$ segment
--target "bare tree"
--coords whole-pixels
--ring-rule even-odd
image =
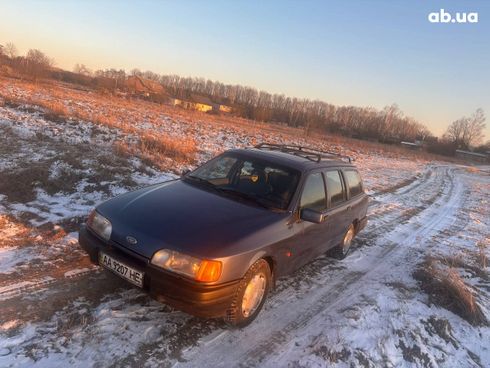
[[[10,58],[13,59],[18,55],[18,51],[16,47],[12,42],[8,42],[5,46],[4,49],[5,54]]]
[[[95,77],[99,79],[99,84],[104,86],[105,89],[114,90],[118,88],[123,85],[126,78],[126,71],[122,69],[118,70],[111,68],[113,69],[97,70],[94,72]],[[104,78],[108,80],[103,81]]]
[[[88,76],[92,76],[92,71],[87,67],[83,64],[78,64],[78,63],[74,66],[73,71],[76,73]]]
[[[133,75],[138,75],[150,80],[153,80],[158,82],[160,81],[160,77],[158,74],[151,71],[145,71],[144,73],[136,74]]]
[[[464,136],[464,142],[468,148],[469,147],[481,143],[483,139],[484,135],[483,131],[486,127],[485,122],[486,118],[483,109],[479,108],[475,112],[470,118],[468,118],[466,129]]]
[[[444,136],[446,138],[450,141],[454,143],[458,148],[462,148],[463,146],[463,139],[465,128],[467,124],[467,118],[463,117],[453,122],[448,128]]]
[[[471,117],[463,117],[453,122],[448,128],[445,134],[445,137],[455,144],[457,148],[462,148],[466,149],[481,142],[484,136],[483,131],[485,127],[485,122],[486,118],[483,110],[479,107]]]
[[[137,68],[135,68],[131,70],[130,74],[133,76],[139,76],[141,77],[143,73]]]
[[[41,77],[45,76],[50,67],[54,66],[54,61],[48,57],[42,52],[36,49],[30,49],[27,54],[25,58],[24,65],[24,69],[26,73],[32,77],[37,81]]]

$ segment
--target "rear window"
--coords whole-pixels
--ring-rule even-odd
[[[326,177],[327,189],[327,194],[330,200],[331,206],[335,206],[344,201],[345,196],[344,195],[344,191],[341,177],[339,171],[329,171],[325,173]]]
[[[355,196],[362,193],[363,192],[361,179],[359,174],[357,171],[353,170],[345,170],[344,173],[350,193],[351,196]]]
[[[312,209],[318,211],[322,211],[326,209],[326,200],[324,183],[322,173],[315,173],[308,176],[306,180],[305,184],[301,198],[300,205],[301,208],[305,208]]]

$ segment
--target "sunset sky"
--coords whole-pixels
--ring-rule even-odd
[[[490,1],[392,1],[155,1],[14,1],[0,0],[0,44],[14,42],[22,55],[30,48],[38,48],[56,60],[57,66],[71,70],[76,63],[83,63],[93,69],[114,67],[129,70],[136,67],[160,73],[202,77],[229,83],[246,85],[276,93],[322,100],[333,104],[382,107],[396,102],[404,112],[426,125],[437,135],[442,134],[449,123],[482,107],[488,116],[486,138],[490,140]],[[479,12],[479,24],[432,24],[427,19],[428,14],[443,8],[449,12]]]

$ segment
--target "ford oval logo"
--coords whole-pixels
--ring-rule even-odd
[[[136,245],[137,243],[137,239],[131,236],[127,236],[126,239],[127,242],[131,245]]]

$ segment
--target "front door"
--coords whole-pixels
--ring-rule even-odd
[[[303,225],[303,231],[302,240],[296,250],[295,264],[296,268],[300,267],[322,254],[328,242],[329,221],[324,221],[320,224],[299,220]],[[301,195],[298,216],[302,209],[311,209],[322,213],[326,211],[327,207],[324,178],[322,172],[310,173],[305,181]]]

